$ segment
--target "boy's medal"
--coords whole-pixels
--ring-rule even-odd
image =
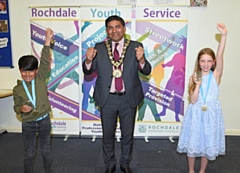
[[[37,116],[39,113],[38,112],[34,107],[34,106],[30,100],[27,100],[29,101],[25,104],[31,107],[31,112],[32,116]]]
[[[37,116],[39,114],[37,110],[36,109],[36,100],[35,87],[35,83],[34,81],[36,80],[32,80],[31,82],[32,88],[32,97],[31,95],[24,80],[23,79],[22,83],[25,91],[29,99],[28,103],[29,102],[30,102],[32,109],[31,115],[33,116]]]
[[[33,109],[32,114],[32,116],[37,116],[39,114],[37,110],[35,109]]]

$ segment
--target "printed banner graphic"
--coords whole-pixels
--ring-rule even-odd
[[[81,8],[81,24],[82,56],[83,61],[86,55],[86,51],[89,47],[93,47],[98,42],[106,40],[105,24],[105,20],[108,16],[116,14],[124,18],[126,22],[126,38],[138,41],[143,43],[145,52],[145,56],[152,65],[152,72],[150,76],[145,76],[139,73],[144,91],[145,97],[142,103],[138,106],[137,110],[135,130],[134,136],[178,136],[180,131],[181,122],[184,115],[184,102],[183,97],[184,91],[187,37],[188,19],[188,8],[164,7],[138,7],[134,8]],[[92,98],[97,74],[84,75],[83,82],[82,121],[82,135],[102,135],[100,117],[100,113]],[[117,135],[120,135],[118,123]]]
[[[130,37],[131,31],[131,16],[132,9],[130,8],[100,8],[83,7],[81,10],[81,23],[82,55],[82,60],[86,59],[86,50],[90,47],[94,47],[96,43],[104,41],[107,37],[105,23],[105,19],[109,16],[114,15],[118,15],[122,17],[126,20],[126,26],[128,26],[126,33],[127,37]],[[90,75],[84,75],[82,91],[83,91],[82,107],[82,126],[81,133],[82,135],[101,136],[102,134],[102,129],[100,119],[100,113],[98,108],[94,101],[93,96],[94,88],[96,80],[97,73],[94,73]],[[121,136],[120,135],[119,123],[116,132],[116,136]]]
[[[137,107],[136,122],[134,136],[178,136],[180,131],[181,124],[184,114],[184,102],[183,95],[184,93],[187,39],[188,19],[188,7],[118,7],[99,8],[93,7],[70,8],[62,7],[30,8],[31,32],[31,42],[33,54],[40,59],[41,50],[45,40],[45,28],[51,28],[54,32],[54,43],[49,60],[51,64],[47,81],[49,93],[49,99],[52,106],[53,113],[52,124],[54,134],[79,134],[87,136],[101,136],[102,132],[100,111],[94,101],[93,96],[97,73],[89,75],[83,75],[81,67],[82,62],[86,57],[86,50],[90,47],[94,47],[96,43],[106,40],[107,36],[105,29],[105,19],[112,15],[119,15],[126,21],[126,38],[142,42],[144,47],[146,59],[151,63],[152,71],[149,76],[145,76],[139,73],[143,88],[145,97],[142,103]],[[121,137],[119,123],[117,123],[116,137]]]
[[[151,63],[152,69],[151,75],[147,76],[140,75],[142,79],[142,84],[145,94],[145,98],[142,103],[138,106],[137,121],[135,128],[135,136],[178,136],[180,131],[180,127],[184,112],[184,101],[183,99],[185,79],[186,50],[187,42],[188,8],[164,7],[136,7],[136,39],[143,43],[145,50],[145,55],[149,62]]]
[[[46,28],[51,28],[54,32],[54,43],[53,43],[49,59],[51,63],[47,80],[46,79],[48,90],[49,100],[52,107],[52,134],[72,134],[79,135],[80,122],[79,121],[79,104],[80,96],[79,92],[81,88],[79,84],[79,42],[80,38],[79,23],[79,8],[54,7],[42,8],[31,7],[30,12],[31,45],[33,54],[40,60],[41,50],[45,41],[45,32]]]

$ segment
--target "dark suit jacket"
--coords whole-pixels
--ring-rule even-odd
[[[145,75],[149,75],[151,72],[151,66],[149,62],[145,59],[145,63],[144,67],[140,71],[139,63],[136,58],[135,48],[143,45],[140,43],[135,41],[131,41],[128,47],[124,58],[123,67],[123,72],[122,76],[123,78],[127,99],[131,107],[135,108],[144,98],[142,87],[139,77],[138,72],[139,71]],[[92,66],[88,71],[85,65],[85,60],[83,63],[83,71],[86,76],[97,70],[98,76],[97,78],[93,96],[95,101],[97,105],[101,107],[105,104],[108,97],[111,85],[112,79],[112,75],[113,67],[110,61],[106,47],[104,42],[95,44],[95,49],[97,49],[97,54],[92,62]]]

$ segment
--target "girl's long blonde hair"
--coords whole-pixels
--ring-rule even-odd
[[[202,55],[206,54],[212,57],[213,61],[215,61],[215,65],[213,65],[211,69],[213,72],[216,66],[216,57],[214,51],[210,48],[204,48],[200,50],[198,54],[197,59],[195,63],[195,65],[194,72],[201,71],[201,69],[199,63],[200,59]],[[189,84],[189,95],[191,95],[195,89],[196,88],[196,84],[197,83],[193,82]]]

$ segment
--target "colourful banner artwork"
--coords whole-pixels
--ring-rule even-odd
[[[12,62],[12,58],[11,41],[10,26],[9,9],[8,0],[3,0],[1,1],[0,2],[0,67],[9,67],[13,68]]]
[[[127,31],[125,36],[130,39],[138,41],[143,43],[145,51],[145,55],[151,64],[153,69],[151,75],[147,76],[140,75],[145,96],[144,101],[139,105],[137,110],[135,132],[134,136],[178,136],[180,131],[181,122],[184,114],[184,99],[183,99],[185,79],[185,70],[188,22],[188,8],[164,7],[137,7],[135,8],[81,8],[81,14],[82,26],[81,30],[82,34],[82,60],[85,59],[87,48],[92,47],[98,42],[104,41],[106,37],[104,22],[107,17],[114,14],[119,15],[125,19]],[[83,81],[82,121],[81,134],[95,136],[102,135],[100,117],[100,113],[96,106],[92,97],[97,73],[90,75],[85,75]],[[120,135],[119,124],[115,134]]]
[[[81,23],[82,53],[82,60],[86,59],[86,50],[90,47],[94,47],[96,43],[104,41],[107,37],[105,29],[105,20],[108,16],[113,15],[118,15],[122,17],[126,20],[126,26],[128,26],[126,33],[126,37],[130,37],[131,31],[131,16],[132,8],[116,8],[112,7],[106,8],[100,8],[83,7],[81,10]],[[100,136],[102,135],[102,130],[100,118],[100,113],[97,107],[94,102],[93,95],[94,88],[97,74],[93,73],[92,75],[84,75],[83,82],[82,93],[83,91],[82,108],[82,116],[81,131],[81,135]],[[120,135],[119,123],[116,132],[116,136]]]
[[[144,89],[145,99],[138,107],[137,117],[135,129],[135,136],[179,136],[181,121],[184,114],[184,101],[183,97],[185,85],[185,69],[186,55],[188,16],[188,8],[164,7],[136,7],[136,39],[143,43],[145,50],[145,55],[151,64],[152,66],[152,73],[148,76],[139,75],[142,79],[142,85]]]
[[[80,79],[79,70],[79,43],[80,39],[79,22],[79,8],[77,7],[65,8],[67,7],[48,7],[40,8],[31,7],[30,12],[31,45],[33,54],[39,59],[41,54],[41,50],[45,41],[45,32],[46,28],[51,28],[54,32],[54,43],[51,50],[51,55],[49,58],[51,65],[49,68],[49,75],[47,79],[47,84],[50,103],[52,107],[52,134],[58,134],[65,135],[69,134],[74,135],[79,135],[79,121],[80,117],[79,108],[80,92],[81,86],[79,83]]]
[[[108,16],[116,14],[124,18],[126,22],[126,38],[142,42],[145,50],[145,56],[152,65],[152,73],[148,76],[140,75],[145,96],[144,101],[138,106],[137,110],[135,130],[134,136],[154,136],[158,137],[165,136],[178,136],[180,131],[181,122],[184,115],[184,99],[186,54],[188,21],[188,8],[182,7],[112,7],[99,8],[91,7],[72,8],[60,7],[50,7],[46,8],[31,8],[31,29],[32,49],[35,56],[40,58],[41,49],[44,42],[44,35],[45,29],[49,27],[53,29],[55,42],[50,56],[51,65],[48,80],[49,98],[53,111],[52,125],[54,134],[80,134],[83,136],[101,136],[102,132],[100,111],[94,101],[93,96],[97,73],[90,75],[83,75],[81,67],[82,62],[86,57],[86,50],[90,47],[94,47],[96,43],[104,41],[107,37],[105,29],[105,20]],[[120,129],[118,124],[116,132],[116,138],[121,137]]]

